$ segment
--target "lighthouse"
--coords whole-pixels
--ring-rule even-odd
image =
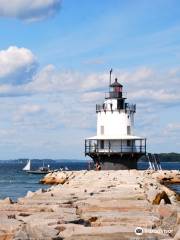
[[[96,165],[100,166],[104,170],[132,169],[137,169],[137,162],[140,157],[146,154],[146,138],[141,137],[134,135],[134,115],[136,111],[136,104],[130,104],[126,101],[127,99],[125,94],[123,91],[123,86],[119,83],[116,77],[112,82],[112,69],[110,70],[109,89],[108,93],[105,93],[105,99],[103,103],[96,105],[97,123],[97,132],[96,136],[85,139],[85,155],[91,157]]]

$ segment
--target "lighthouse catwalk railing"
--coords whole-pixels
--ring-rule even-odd
[[[126,154],[125,153],[129,154],[130,153],[144,153],[145,155],[146,151],[146,139],[136,139],[132,141],[131,140],[123,140],[121,139],[116,142],[116,140],[113,141],[113,147],[112,144],[112,140],[104,140],[88,139],[90,140],[85,140],[85,153],[86,155],[96,153],[113,154],[122,153]],[[127,145],[124,144],[125,141],[127,142]]]
[[[109,109],[107,105],[108,104],[96,104],[96,113],[102,111],[116,111],[116,110],[120,111],[121,109],[117,107],[113,109],[111,108],[112,106],[111,104]],[[134,104],[125,103],[125,104],[124,108],[125,112],[128,111],[135,113],[136,111],[136,105]]]
[[[97,131],[96,136],[85,139],[85,154],[91,157],[94,161],[96,163],[101,166],[102,169],[126,169],[137,168],[137,162],[140,157],[146,154],[146,138],[134,135],[134,115],[136,112],[136,105],[126,102],[127,96],[123,91],[123,86],[119,83],[117,78],[115,78],[114,83],[111,82],[111,78],[112,70],[110,71],[109,92],[105,94],[105,99],[103,103],[96,105],[97,123]]]

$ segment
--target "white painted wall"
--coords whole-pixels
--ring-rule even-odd
[[[117,110],[117,99],[109,99],[104,101],[104,109],[107,111],[101,110],[101,111],[97,113],[97,136],[104,136],[102,135],[109,136],[118,136],[127,135],[127,126],[130,126],[131,134],[129,135],[133,135],[134,123],[134,113],[129,111],[125,112],[125,110]],[[104,135],[102,132],[102,125],[104,128]],[[114,111],[111,111],[111,105],[109,104],[112,104],[112,110]]]
[[[102,135],[111,136],[118,136],[127,135],[127,126],[130,126],[131,130],[131,134],[129,135],[133,135],[134,120],[133,113],[127,112],[126,114],[124,110],[119,111],[115,110],[116,111],[105,111],[107,112],[102,111],[97,113],[97,136],[102,136],[101,131],[101,126],[104,126],[104,134]]]

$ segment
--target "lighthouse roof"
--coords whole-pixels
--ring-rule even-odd
[[[107,136],[103,135],[105,136],[95,136],[88,138],[85,139],[90,140],[133,140],[144,139],[146,138],[132,135],[113,136]]]
[[[119,83],[117,78],[115,78],[115,82],[111,84],[110,83],[110,87],[122,87],[124,86]]]

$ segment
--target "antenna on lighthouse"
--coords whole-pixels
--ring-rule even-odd
[[[110,71],[110,75],[109,84],[109,93],[110,91],[111,79],[112,71],[113,71],[111,67]]]
[[[111,67],[110,72],[110,76],[109,83],[109,87],[111,84],[111,79],[112,71],[113,71]]]

